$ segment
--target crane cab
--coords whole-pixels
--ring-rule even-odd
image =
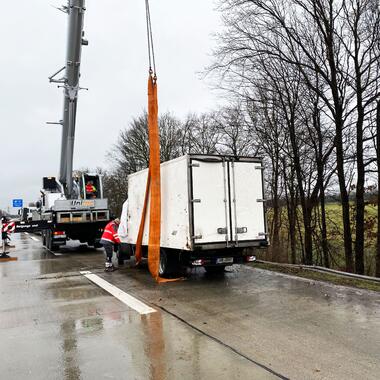
[[[78,178],[74,179],[74,185],[77,186],[78,191],[80,199],[103,199],[103,189],[102,176],[97,174],[83,174]]]

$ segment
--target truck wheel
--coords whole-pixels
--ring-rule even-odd
[[[51,250],[52,246],[52,232],[51,230],[47,230],[46,233],[46,239],[45,237],[46,243],[46,248],[49,250]]]
[[[162,249],[160,251],[159,274],[161,276],[163,276],[169,274],[169,269],[168,256],[166,251]]]
[[[162,276],[173,274],[175,274],[179,272],[180,266],[179,259],[178,255],[175,254],[175,252],[168,253],[166,249],[162,249],[161,248],[160,253],[159,275]]]
[[[51,230],[47,230],[46,237],[46,248],[51,251],[55,251],[59,249],[59,246],[54,244],[53,241],[53,232]]]
[[[132,250],[130,245],[126,243],[122,243],[119,245],[118,252],[118,257],[122,258],[124,260],[129,260],[131,256]]]
[[[223,265],[221,266],[206,266],[205,269],[208,274],[220,274],[224,273],[225,269],[225,266]]]

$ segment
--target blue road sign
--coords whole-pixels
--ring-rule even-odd
[[[19,208],[23,207],[23,200],[21,199],[13,199],[13,202],[12,200],[13,207],[17,208],[21,207]]]

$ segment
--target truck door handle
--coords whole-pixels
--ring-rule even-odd
[[[247,227],[236,227],[236,233],[239,234],[243,233],[247,233]]]
[[[227,228],[223,227],[225,228],[217,228],[218,235],[219,234],[226,235],[227,233]]]

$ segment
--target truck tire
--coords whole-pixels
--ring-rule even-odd
[[[123,265],[125,260],[129,260],[130,259],[133,252],[132,253],[132,248],[130,244],[124,243],[120,243],[122,244],[119,244],[117,255],[118,259],[118,263],[119,265]]]
[[[54,244],[53,241],[53,234],[51,230],[47,230],[46,239],[46,248],[51,251],[55,251],[59,249],[59,246]]]
[[[169,274],[169,269],[168,256],[165,250],[161,249],[160,254],[159,271],[159,275],[162,276]]]
[[[160,253],[159,275],[164,276],[168,275],[175,274],[179,271],[180,266],[179,259],[178,255],[175,254],[175,252],[169,252],[166,250],[161,248]]]
[[[46,230],[46,238],[45,236],[46,244],[46,248],[49,250],[51,250],[52,242],[52,235],[51,230]]]
[[[103,247],[102,246],[99,242],[99,239],[98,241],[94,240],[90,240],[86,242],[88,247],[92,247],[96,249],[99,248]]]
[[[56,245],[52,243],[51,246],[50,250],[52,251],[56,251],[59,250],[60,246],[58,245]]]
[[[225,270],[225,266],[223,265],[219,266],[206,266],[205,269],[208,275],[209,274],[224,274]]]

